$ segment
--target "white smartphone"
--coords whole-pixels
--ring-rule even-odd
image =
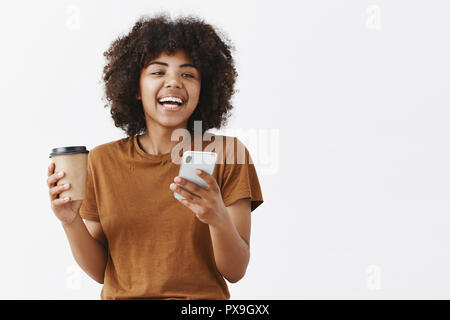
[[[207,186],[203,179],[198,176],[195,172],[196,168],[204,171],[211,175],[212,175],[217,159],[217,153],[213,152],[193,151],[185,151],[182,157],[182,161],[179,172],[179,176],[200,186],[206,188]],[[183,196],[175,192],[174,193],[174,197],[178,199],[185,199]],[[177,184],[182,188],[184,186]]]

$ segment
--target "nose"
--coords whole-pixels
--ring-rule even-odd
[[[166,80],[165,87],[174,87],[181,88],[181,83],[178,79],[176,75],[172,76],[168,76],[170,77]]]

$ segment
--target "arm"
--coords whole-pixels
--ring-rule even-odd
[[[78,214],[74,221],[69,224],[62,224],[70,245],[73,256],[81,268],[93,279],[99,283],[103,284],[107,258],[107,254],[106,241],[100,223],[92,221],[86,220],[86,225],[83,221],[80,215]]]
[[[55,173],[55,163],[52,161],[48,168],[48,173],[47,186],[48,184],[51,207],[56,216],[60,221],[68,238],[72,253],[75,259],[82,269],[91,277],[99,283],[103,283],[105,269],[106,267],[107,256],[106,241],[103,231],[99,222],[89,221],[84,224],[79,213],[83,200],[71,200],[70,197],[60,198],[59,194],[71,187],[70,183],[57,185],[57,183],[66,174],[63,171]]]
[[[247,198],[236,201],[231,206],[225,207],[222,197],[221,192],[216,180],[209,173],[197,169],[196,173],[208,184],[206,189],[192,182],[178,176],[174,178],[174,183],[169,186],[171,190],[177,192],[186,199],[176,199],[193,211],[201,222],[208,224],[210,232],[216,265],[219,271],[229,282],[234,283],[238,281],[244,276],[249,260],[250,254],[249,245],[251,222],[251,200]],[[175,183],[183,184],[182,188]]]
[[[210,233],[212,241],[215,259],[217,268],[221,273],[229,282],[234,283],[240,280],[245,274],[250,258],[250,250],[249,246],[250,240],[251,218],[250,199],[241,199],[226,208],[229,214],[225,217],[223,224],[214,227],[210,225]]]

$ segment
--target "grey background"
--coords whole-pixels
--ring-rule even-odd
[[[450,70],[449,21],[450,3],[446,1],[349,1],[322,0],[318,1],[57,1],[1,1],[0,6],[2,121],[1,194],[3,203],[0,227],[0,299],[98,299],[101,287],[77,268],[63,230],[50,208],[46,179],[50,148],[68,145],[85,145],[89,148],[124,137],[124,133],[115,127],[102,100],[101,74],[104,63],[102,54],[116,37],[127,32],[141,15],[164,9],[172,14],[195,14],[225,31],[235,44],[239,91],[234,98],[235,111],[227,129],[236,131],[248,147],[257,166],[265,202],[252,214],[251,260],[245,277],[238,283],[229,285],[232,299],[364,299],[431,298],[446,299],[450,298],[449,171],[449,99]],[[270,140],[261,135],[257,145],[246,138],[246,132],[270,132]]]

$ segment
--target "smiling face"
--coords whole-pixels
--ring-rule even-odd
[[[182,50],[178,50],[171,56],[164,53],[152,60],[146,67],[142,69],[140,77],[140,94],[137,98],[142,100],[144,111],[146,117],[147,125],[153,126],[157,125],[170,128],[186,128],[188,119],[195,109],[199,101],[201,82],[200,73],[195,67],[189,56]]]

